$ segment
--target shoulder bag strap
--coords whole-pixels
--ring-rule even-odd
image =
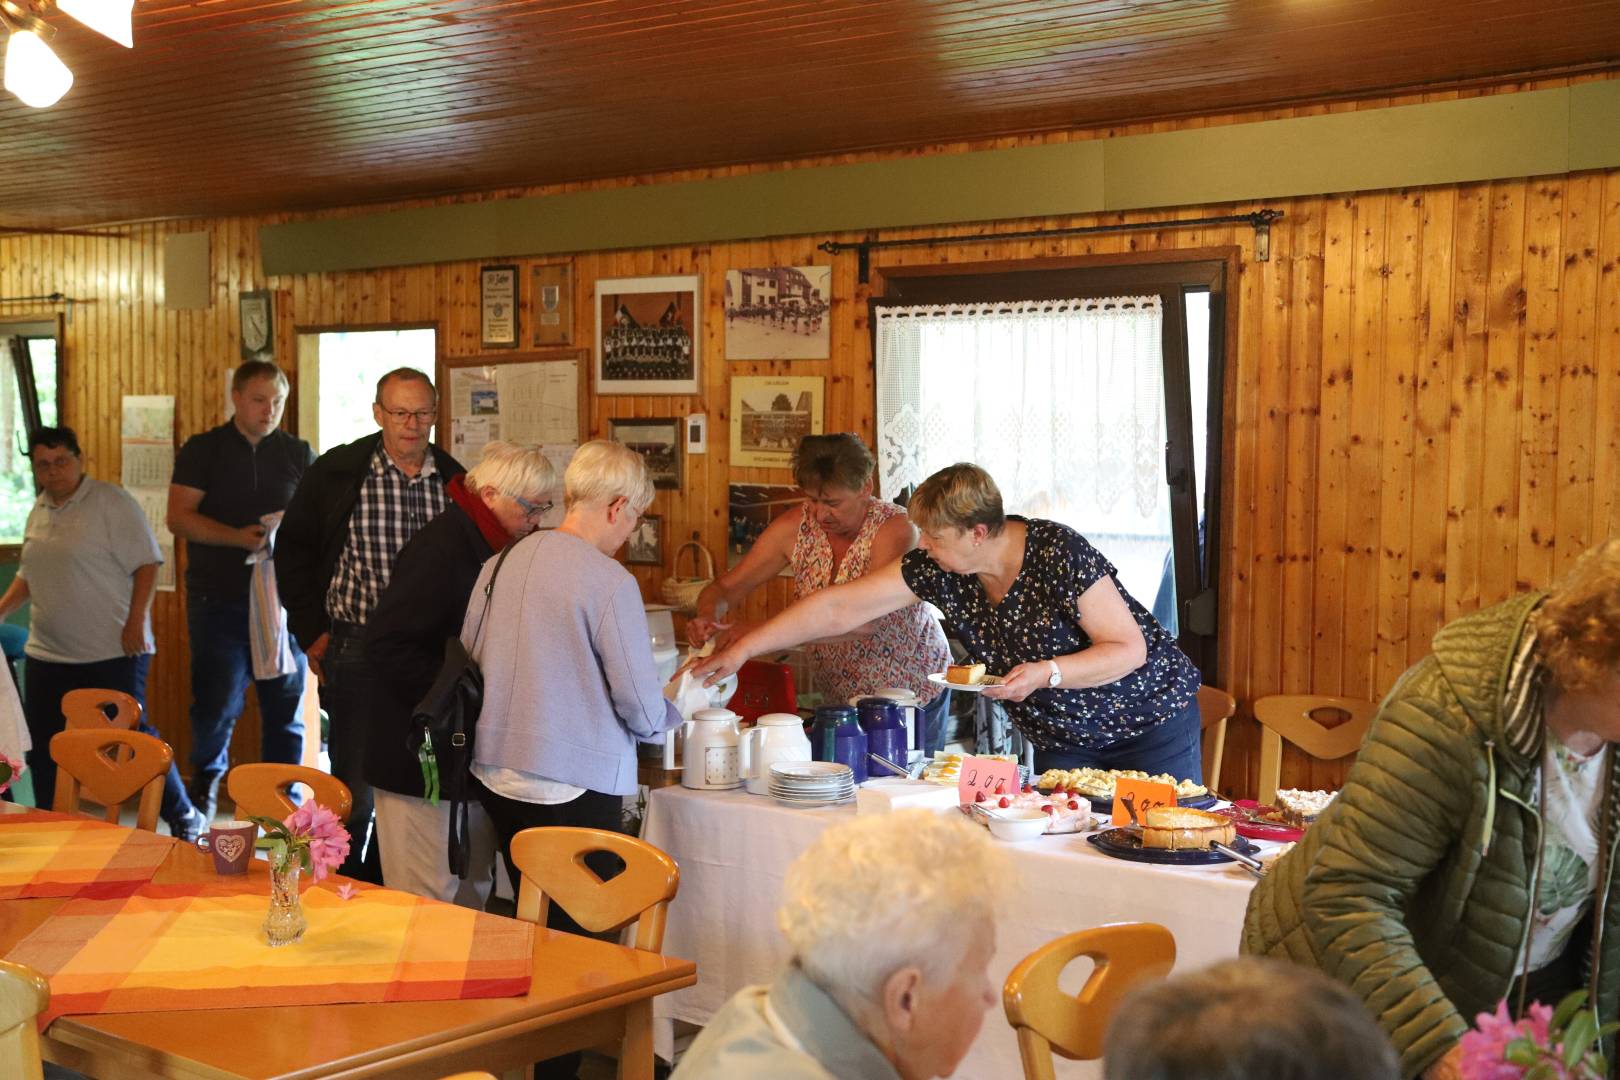
[[[485,601],[471,647],[468,651],[469,657],[475,657],[483,626],[487,618],[497,577],[506,558],[520,541],[515,541],[506,546],[497,558],[495,566],[483,591]]]

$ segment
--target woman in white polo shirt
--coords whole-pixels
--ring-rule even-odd
[[[123,488],[85,476],[77,435],[68,427],[45,427],[31,434],[29,452],[40,494],[27,520],[18,574],[0,601],[0,620],[28,601],[32,603],[26,652],[24,709],[33,746],[26,756],[38,805],[49,806],[54,796],[56,768],[49,754],[50,739],[65,727],[60,700],[69,691],[82,688],[111,689],[131,694],[145,710],[146,675],[154,648],[149,612],[162,555],[154,534],[135,500]],[[162,800],[162,815],[175,835],[192,840],[205,823],[189,801],[176,768],[171,765]],[[156,737],[159,733],[143,720],[140,729]]]

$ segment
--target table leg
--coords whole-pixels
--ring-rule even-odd
[[[618,1073],[619,1080],[653,1080],[652,1009],[652,998],[646,998],[627,1005],[624,1010],[624,1035],[620,1049]]]

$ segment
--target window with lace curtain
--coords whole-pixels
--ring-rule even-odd
[[[940,303],[905,303],[909,293],[940,294],[951,286],[934,278],[924,290],[902,290],[873,303],[877,388],[876,426],[879,491],[890,497],[954,461],[975,461],[995,478],[1009,513],[1056,520],[1080,531],[1117,566],[1121,585],[1181,637],[1213,636],[1212,603],[1205,549],[1211,370],[1211,289],[1171,281],[1144,291],[1018,299],[980,299]],[[1032,283],[1029,274],[1000,284],[1003,293]],[[977,292],[995,291],[994,274],[975,279]],[[1140,269],[1120,283],[1139,285],[1147,279]],[[1188,626],[1187,602],[1203,596]],[[1107,279],[1085,283],[1093,294]]]

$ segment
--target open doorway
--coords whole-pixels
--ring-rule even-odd
[[[435,377],[437,353],[436,330],[430,326],[360,330],[311,330],[298,333],[298,370],[299,374],[298,433],[320,453],[377,431],[372,409],[378,380],[389,371],[402,367],[413,367]]]

